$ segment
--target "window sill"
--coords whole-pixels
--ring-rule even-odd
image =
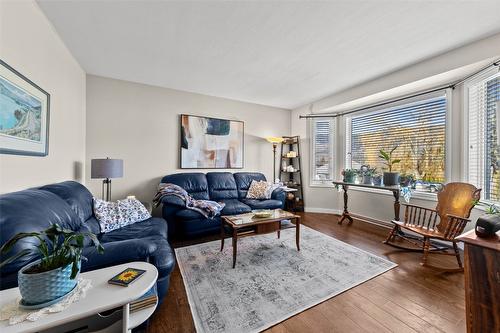
[[[426,201],[437,202],[437,197],[436,193],[425,192],[421,192],[414,191],[412,194],[410,201],[413,199],[424,200]],[[356,187],[351,187],[350,186],[349,191],[356,191],[372,193],[384,195],[389,196],[393,196],[392,192],[384,190]]]
[[[309,187],[314,188],[333,188],[336,186],[330,182],[332,181],[327,181],[324,183],[311,183],[310,182]]]

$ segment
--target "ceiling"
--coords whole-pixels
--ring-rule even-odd
[[[92,1],[38,0],[40,7],[55,27],[67,46],[87,73],[97,75],[243,101],[291,109],[305,104],[471,42],[500,32],[500,1],[332,1],[328,2],[300,1],[291,2],[275,1],[230,2],[214,1],[136,1],[96,0]]]

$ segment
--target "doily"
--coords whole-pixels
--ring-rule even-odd
[[[77,287],[70,295],[59,302],[44,308],[33,310],[25,310],[20,308],[19,303],[22,297],[19,297],[15,300],[3,306],[0,310],[0,321],[8,320],[10,325],[14,325],[26,321],[34,322],[52,313],[57,313],[65,310],[73,303],[78,301],[86,296],[86,292],[92,287],[91,280],[79,278]]]

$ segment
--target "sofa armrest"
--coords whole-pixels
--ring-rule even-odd
[[[272,192],[271,199],[278,200],[284,203],[285,201],[286,192],[281,188],[277,188]]]
[[[149,257],[157,250],[156,244],[139,239],[129,239],[127,240],[117,241],[105,243],[102,243],[104,250],[104,254],[99,254],[94,247],[86,247],[83,251],[83,256],[87,258],[87,260],[82,260],[82,272],[116,265],[133,261],[149,261]]]
[[[167,196],[165,196],[161,199],[161,203],[164,205],[169,205],[178,206],[184,208],[185,208],[186,204],[185,204],[184,200],[183,200],[177,196],[171,195]]]

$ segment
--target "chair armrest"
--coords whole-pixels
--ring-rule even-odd
[[[453,239],[462,233],[467,223],[470,222],[470,219],[450,214],[447,214],[448,220],[448,225],[447,223],[446,228],[444,231],[444,237],[447,239]]]
[[[413,205],[408,204],[404,204],[405,208],[405,212],[404,223],[414,226],[430,229],[435,229],[437,223],[439,218],[438,212],[434,209]]]

